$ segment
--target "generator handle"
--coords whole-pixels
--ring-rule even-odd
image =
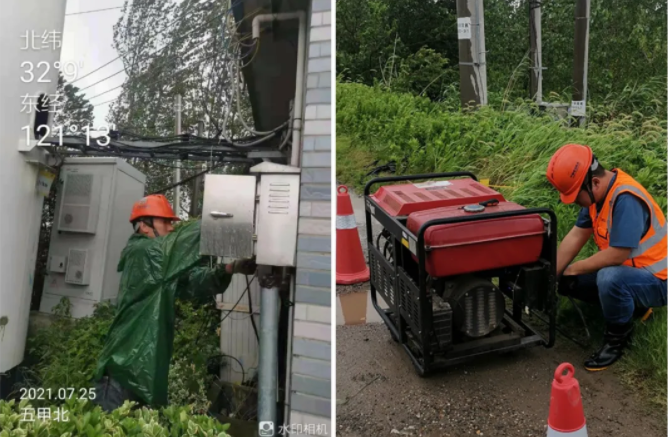
[[[548,208],[532,208],[527,209],[484,214],[476,214],[465,216],[456,217],[438,218],[425,222],[420,228],[417,234],[417,241],[416,254],[418,258],[419,274],[419,281],[420,291],[427,288],[422,286],[427,283],[425,237],[425,233],[428,228],[439,225],[468,222],[483,220],[530,215],[535,214],[546,214],[550,216],[549,229],[547,237],[549,244],[548,253],[550,264],[550,272],[548,281],[549,321],[549,337],[545,344],[545,348],[550,348],[555,345],[556,337],[556,309],[557,305],[556,284],[557,232],[557,217],[555,212]],[[426,296],[420,296],[423,300],[426,300]]]
[[[425,174],[394,176],[375,178],[365,184],[364,195],[368,196],[370,192],[370,188],[377,183],[390,182],[413,180],[418,180],[448,177],[456,177],[467,176],[478,182],[477,177],[473,173],[466,171],[460,171],[456,172],[434,173]]]

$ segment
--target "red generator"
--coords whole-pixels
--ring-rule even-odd
[[[487,354],[505,352],[539,345],[553,347],[556,334],[556,271],[557,221],[555,213],[547,208],[528,209],[507,200],[499,193],[479,183],[475,175],[468,172],[400,176],[372,179],[365,187],[366,224],[372,303],[388,327],[393,339],[403,345],[420,375]],[[523,320],[523,314],[532,312],[546,325],[547,337]],[[374,194],[369,194],[373,185],[395,183],[381,186]],[[378,302],[378,294],[383,298],[385,309]],[[398,185],[402,180],[411,182]]]

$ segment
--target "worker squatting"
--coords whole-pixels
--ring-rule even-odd
[[[569,144],[560,148],[549,161],[546,177],[560,193],[561,201],[566,204],[576,204],[581,207],[576,223],[560,244],[557,254],[557,273],[559,277],[559,294],[601,306],[606,323],[603,344],[584,364],[586,369],[592,371],[604,370],[619,359],[631,336],[634,318],[645,320],[651,315],[651,308],[666,306],[667,296],[667,252],[666,219],[660,207],[644,187],[621,169],[605,170],[588,146]],[[572,263],[591,236],[600,250],[591,257]]]

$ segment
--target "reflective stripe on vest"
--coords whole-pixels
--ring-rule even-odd
[[[651,223],[651,227],[655,233],[645,241],[640,243],[639,246],[631,251],[630,257],[633,258],[637,257],[643,254],[650,248],[661,241],[662,238],[666,236],[666,223],[662,227],[654,211],[650,211]],[[611,230],[612,212],[614,204],[618,196],[624,192],[631,192],[645,201],[648,207],[648,209],[653,210],[653,201],[647,198],[643,192],[636,187],[631,185],[620,185],[613,193],[610,202],[609,201],[610,208],[607,219],[607,229]]]
[[[668,233],[667,223],[660,208],[653,199],[640,184],[621,170],[617,170],[617,178],[611,192],[606,197],[607,204],[601,209],[601,214],[597,214],[595,205],[590,206],[589,211],[592,218],[595,242],[601,251],[609,247],[609,235],[612,225],[612,216],[615,202],[620,194],[631,193],[646,204],[650,213],[650,227],[637,248],[632,249],[627,260],[623,265],[644,269],[661,279],[665,280],[668,272],[668,260],[666,256],[666,237]],[[604,236],[598,232],[604,218],[606,227]],[[605,218],[601,215],[605,213]]]

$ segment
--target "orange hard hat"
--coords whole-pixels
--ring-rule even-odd
[[[548,165],[546,175],[551,184],[560,192],[560,198],[563,203],[570,204],[574,202],[580,191],[591,166],[593,159],[593,152],[587,145],[568,144],[561,147],[552,157]]]
[[[175,214],[169,202],[165,196],[160,194],[156,195],[150,195],[143,198],[136,202],[133,206],[130,219],[130,223],[138,219],[144,217],[155,217],[178,221],[180,220]]]

